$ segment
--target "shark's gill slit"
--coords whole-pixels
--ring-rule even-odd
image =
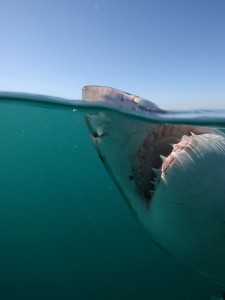
[[[207,129],[196,127],[191,126],[161,125],[157,125],[155,129],[150,132],[141,145],[136,155],[132,168],[132,175],[137,186],[138,192],[142,195],[145,202],[149,204],[153,196],[161,175],[161,170],[164,159],[171,155],[174,149],[173,145],[179,144],[184,136],[190,136],[203,134],[208,132]]]

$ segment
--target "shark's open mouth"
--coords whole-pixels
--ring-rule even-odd
[[[154,194],[157,184],[160,179],[164,158],[170,156],[172,152],[177,150],[176,144],[178,146],[184,136],[200,135],[206,133],[208,133],[208,129],[198,127],[190,126],[163,125],[155,126],[155,129],[151,131],[144,141],[140,147],[133,165],[133,176],[137,186],[139,192],[143,197],[148,205]]]

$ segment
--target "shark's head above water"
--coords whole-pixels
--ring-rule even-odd
[[[184,125],[160,124],[155,124],[116,113],[113,110],[86,115],[85,118],[93,141],[100,157],[109,173],[114,180],[133,212],[150,233],[154,241],[166,251],[179,260],[189,265],[208,276],[216,283],[225,288],[225,175],[225,138],[222,132],[216,129]],[[83,90],[83,101],[98,101],[108,105],[115,109],[133,111],[137,110],[143,114],[167,113],[153,103],[137,96],[125,93],[111,88],[94,86],[85,86]]]

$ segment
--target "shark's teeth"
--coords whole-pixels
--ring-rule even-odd
[[[150,191],[151,195],[151,197],[153,197],[155,193],[154,191]]]
[[[161,170],[159,169],[158,169],[151,167],[152,171],[158,176],[161,174]]]
[[[159,177],[154,180],[149,181],[153,184],[154,188],[156,188],[156,186],[157,186],[159,181]]]
[[[162,155],[160,155],[160,157],[164,163],[165,159],[166,161],[166,157]]]
[[[181,141],[183,141],[187,139],[189,137],[187,135],[183,135],[181,139]]]

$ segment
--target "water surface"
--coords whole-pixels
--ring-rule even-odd
[[[218,295],[218,289],[206,279],[185,267],[178,264],[158,248],[133,216],[99,159],[90,139],[83,117],[86,113],[108,110],[116,114],[121,114],[126,118],[139,118],[146,122],[163,122],[215,126],[221,129],[225,127],[225,111],[207,111],[199,110],[183,112],[172,111],[168,114],[164,114],[152,117],[150,113],[142,114],[141,109],[129,114],[123,111],[116,111],[111,108],[94,103],[86,105],[82,102],[40,96],[6,93],[1,93],[0,98],[0,238],[1,243],[0,258],[0,291],[1,299],[34,300],[106,299],[141,300],[187,299],[200,300],[210,299],[210,295]]]

